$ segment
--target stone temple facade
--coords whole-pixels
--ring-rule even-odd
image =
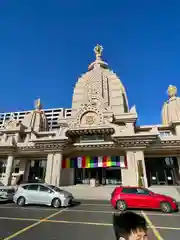
[[[120,79],[109,67],[107,63],[102,60],[102,47],[98,44],[94,50],[96,57],[95,61],[89,65],[88,71],[79,78],[74,89],[72,101],[72,109],[71,116],[65,118],[61,115],[58,120],[59,126],[54,132],[49,130],[46,116],[41,106],[40,100],[37,100],[35,109],[25,115],[22,121],[20,122],[13,118],[5,122],[0,129],[0,180],[4,185],[16,184],[21,177],[21,181],[28,181],[39,178],[50,184],[58,186],[81,184],[92,184],[93,182],[99,185],[116,185],[116,184],[145,186],[156,185],[176,185],[180,183],[180,99],[177,95],[177,90],[175,86],[170,85],[168,88],[168,99],[164,104],[162,108],[162,125],[137,126],[136,122],[138,118],[135,106],[129,107],[126,91]]]

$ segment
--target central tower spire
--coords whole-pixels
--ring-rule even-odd
[[[102,60],[102,56],[103,48],[101,45],[97,44],[94,48],[95,57],[96,57],[95,61],[89,65],[88,70],[92,70],[95,66],[99,66],[103,68],[108,68],[108,64]]]
[[[96,60],[101,60],[102,53],[103,51],[103,47],[101,45],[97,44],[94,48],[95,56],[96,56]]]

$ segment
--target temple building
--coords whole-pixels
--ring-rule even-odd
[[[22,181],[30,181],[36,178],[42,179],[47,183],[59,186],[82,184],[89,184],[94,180],[97,185],[126,185],[143,186],[147,187],[151,185],[176,185],[180,183],[180,99],[177,95],[177,87],[170,85],[168,88],[168,98],[162,107],[162,124],[158,125],[139,126],[136,124],[138,116],[135,106],[129,107],[126,91],[123,84],[117,75],[111,70],[106,62],[102,58],[102,54],[103,48],[98,44],[94,49],[96,59],[88,66],[88,71],[79,78],[75,86],[72,99],[72,107],[69,111],[69,114],[63,114],[64,110],[53,111],[57,114],[57,124],[52,127],[51,116],[47,117],[48,111],[43,109],[39,98],[36,102],[35,109],[26,113],[20,118],[21,113],[12,113],[10,118],[2,121],[0,132],[0,180],[4,185],[16,184],[17,177],[22,176]]]

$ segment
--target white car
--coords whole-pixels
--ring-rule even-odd
[[[55,208],[64,207],[71,205],[73,198],[72,194],[59,188],[55,186],[41,183],[29,183],[25,184],[20,184],[16,191],[13,199],[15,203],[19,206],[23,206],[27,204],[34,204],[52,206]]]
[[[0,202],[11,201],[13,201],[13,197],[15,192],[15,189],[13,187],[9,186],[4,186],[4,185],[0,183]]]

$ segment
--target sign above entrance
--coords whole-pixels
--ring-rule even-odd
[[[127,162],[125,157],[123,156],[84,156],[79,156],[81,157],[71,158],[67,158],[62,161],[62,168],[96,168],[103,167],[101,168],[112,167],[117,167],[126,168],[127,166]]]

